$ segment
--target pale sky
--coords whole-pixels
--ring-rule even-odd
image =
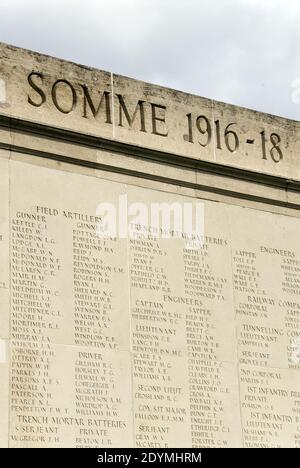
[[[139,79],[226,102],[300,120],[300,68],[300,0],[294,0],[0,0],[0,41]]]

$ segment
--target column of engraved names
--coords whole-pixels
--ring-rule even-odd
[[[126,406],[128,396],[123,390],[119,375],[120,371],[112,357],[126,347],[126,340],[129,340],[128,332],[127,279],[127,271],[122,252],[124,246],[116,239],[102,239],[97,234],[97,229],[100,219],[96,218],[87,222],[78,221],[73,230],[73,253],[75,344],[86,347],[86,351],[79,353],[80,358],[76,361],[75,370],[75,396],[76,416],[82,418],[87,421],[76,440],[77,447],[83,447],[112,446],[116,443],[114,433],[129,431],[128,422],[124,418],[122,407]],[[121,321],[122,327],[118,326]]]
[[[234,267],[234,287],[236,294],[236,313],[240,326],[239,340],[240,354],[240,360],[243,364],[262,365],[277,367],[288,367],[299,370],[298,342],[300,335],[300,309],[298,281],[300,260],[294,250],[281,249],[264,245],[260,245],[256,251],[236,249],[233,257]]]
[[[282,275],[282,279],[281,284],[283,297],[278,302],[279,307],[282,311],[284,318],[284,323],[285,333],[287,337],[287,359],[289,368],[300,371],[300,255],[293,250],[284,251],[272,250],[271,255],[280,255],[280,268]]]
[[[230,407],[232,400],[238,400],[234,388],[226,380],[228,376],[225,370],[226,365],[221,361],[233,360],[233,356],[227,348],[226,340],[232,343],[234,326],[231,293],[230,272],[228,268],[229,249],[227,239],[206,236],[203,240],[203,246],[198,249],[184,249],[184,286],[186,296],[194,300],[195,304],[189,306],[186,312],[186,323],[188,358],[190,405],[191,417],[192,446],[197,447],[203,446],[224,447],[236,444],[239,439],[234,433],[234,429],[230,423]]]
[[[11,273],[12,291],[12,326],[11,333],[13,340],[11,401],[16,423],[12,428],[13,443],[27,442],[28,447],[38,442],[47,446],[105,446],[125,444],[127,439],[121,435],[128,432],[128,410],[122,405],[129,392],[128,306],[123,309],[120,305],[128,290],[127,278],[124,274],[124,255],[113,245],[117,243],[98,239],[95,232],[97,219],[91,215],[59,209],[38,206],[31,212],[18,212],[12,223],[12,254],[14,259]],[[118,349],[125,350],[118,355]]]
[[[241,402],[244,443],[248,447],[294,446],[299,435],[297,427],[299,396],[296,383],[299,366],[295,354],[299,332],[299,301],[297,295],[298,288],[299,262],[296,236],[293,238],[294,220],[273,215],[262,216],[258,213],[249,211],[243,223],[237,223],[233,228],[234,237],[232,250],[233,254],[234,288],[236,320],[237,324],[238,352],[240,367]],[[252,226],[256,223],[256,231],[251,231],[251,239],[244,235],[248,231],[246,223]],[[267,228],[272,225],[272,231]]]
[[[12,423],[10,436],[12,446],[19,443],[36,444],[49,444],[58,442],[58,426],[49,424],[48,415],[56,413],[53,397],[53,391],[60,383],[50,372],[51,364],[55,358],[55,351],[51,343],[51,337],[60,328],[61,318],[61,311],[55,307],[55,298],[61,294],[54,279],[61,275],[61,260],[55,254],[55,240],[48,231],[48,220],[46,216],[33,212],[18,211],[11,221],[11,356],[10,408]]]
[[[238,346],[240,363],[250,367],[241,367],[240,379],[243,389],[241,404],[242,409],[244,442],[246,446],[264,447],[273,446],[294,446],[299,435],[297,427],[297,406],[298,402],[297,389],[291,379],[296,373],[280,370],[289,368],[299,370],[299,362],[293,359],[299,331],[299,302],[291,292],[288,278],[294,278],[292,273],[298,262],[296,254],[293,250],[258,244],[255,249],[248,250],[240,248],[233,251],[234,282],[236,311],[238,327]],[[275,371],[265,371],[264,376],[261,367],[271,368]],[[275,245],[279,243],[275,234],[273,241]],[[291,386],[286,386],[286,382],[291,382]],[[273,399],[275,404],[270,404]]]
[[[244,443],[245,447],[268,448],[300,447],[300,397],[298,371],[294,371],[288,369],[253,367],[242,365],[240,369],[240,381],[243,424]]]
[[[184,349],[185,343],[184,315],[181,308],[179,295],[182,288],[182,281],[178,272],[174,272],[173,260],[177,255],[177,267],[179,272],[182,265],[178,262],[178,258],[183,249],[180,247],[174,250],[173,246],[174,240],[167,241],[148,238],[150,239],[130,239],[131,260],[130,265],[132,320],[133,369],[135,412],[136,442],[137,447],[163,447],[190,446],[188,399],[186,360]]]
[[[286,424],[283,424],[286,434],[289,435],[289,446],[296,447],[300,447],[300,387],[299,383],[300,375],[300,305],[299,301],[300,293],[300,253],[298,247],[298,238],[294,237],[288,248],[284,248],[280,245],[260,245],[259,253],[267,264],[275,264],[278,272],[278,284],[276,302],[283,337],[285,341],[281,346],[281,353],[284,359],[279,365],[289,369],[287,372],[282,371],[282,379],[288,383],[286,390],[288,405],[288,410],[286,413]],[[277,417],[278,410],[274,407],[274,412]]]
[[[263,277],[263,271],[258,252],[244,249],[235,249],[233,256],[235,303],[236,314],[239,326],[238,341],[240,363],[249,365],[268,366],[281,366],[281,363],[276,360],[276,348],[281,350],[285,348],[283,323],[280,316],[277,311],[276,291],[279,287],[275,283],[273,287],[267,287]]]

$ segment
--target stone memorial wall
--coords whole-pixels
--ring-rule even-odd
[[[0,447],[300,447],[300,165],[298,161],[300,146],[300,129],[298,123],[94,70],[2,44],[0,48],[0,306]],[[178,236],[171,225],[160,235],[140,233],[148,227],[131,220],[135,235],[99,236],[99,203],[109,203],[118,208],[118,222],[124,215],[124,210],[138,202],[148,209],[154,204],[201,207],[204,228],[193,249],[184,236]]]

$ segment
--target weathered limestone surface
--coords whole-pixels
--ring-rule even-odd
[[[204,160],[264,173],[277,175],[299,180],[300,174],[297,156],[300,150],[300,126],[297,122],[218,102],[131,79],[9,46],[1,43],[0,48],[1,61],[0,66],[1,87],[0,106],[2,114],[38,122],[62,128],[158,150],[173,153],[198,160]]]
[[[299,123],[140,82],[0,44],[0,383],[0,447],[300,447],[300,296],[299,141]],[[196,246],[166,228],[169,238],[116,235],[105,239],[99,235],[99,204],[105,202],[115,207],[119,223],[129,206],[130,228],[140,235],[147,225],[133,220],[138,202],[149,213],[154,203],[199,206],[204,214],[203,230]]]

